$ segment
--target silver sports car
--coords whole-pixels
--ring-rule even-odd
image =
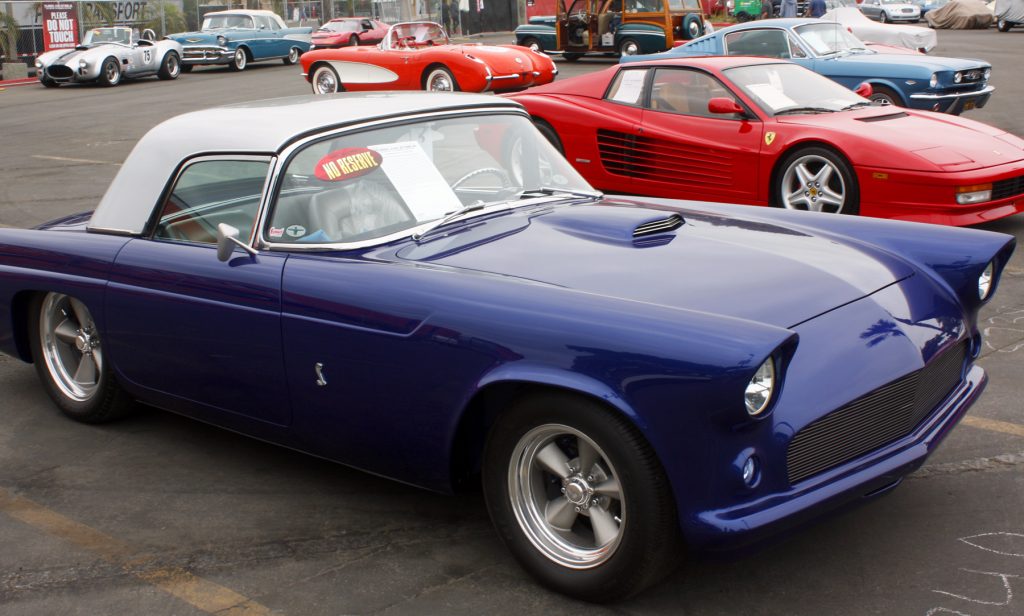
[[[182,46],[178,42],[167,39],[157,41],[152,30],[146,30],[141,37],[137,31],[127,27],[102,27],[87,30],[80,45],[73,49],[56,50],[44,53],[36,59],[39,81],[46,87],[55,87],[63,83],[96,81],[104,86],[115,86],[124,78],[135,78],[156,75],[161,79],[176,79],[181,71]]]

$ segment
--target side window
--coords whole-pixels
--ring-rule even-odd
[[[726,55],[739,55],[781,58],[789,58],[789,49],[787,41],[787,34],[784,30],[770,29],[764,30],[748,30],[727,34],[725,37]]]
[[[640,13],[663,12],[664,8],[663,0],[625,0],[624,5],[626,13]]]
[[[694,116],[711,117],[722,119],[731,119],[735,116],[710,113],[708,109],[708,103],[713,98],[724,97],[735,101],[735,97],[715,78],[705,73],[688,69],[660,68],[656,70],[652,83],[649,108],[653,110]]]
[[[645,82],[649,69],[626,69],[619,71],[612,83],[606,96],[606,100],[629,105],[640,105],[643,93]]]
[[[267,16],[261,15],[256,15],[254,17],[256,24],[256,28],[261,29],[272,30],[273,28],[270,20]]]
[[[239,229],[241,239],[250,237],[256,218],[269,166],[269,160],[215,160],[205,159],[191,163],[180,173],[171,192],[163,204],[154,234],[154,238],[197,243],[215,243],[217,226],[223,222]]]

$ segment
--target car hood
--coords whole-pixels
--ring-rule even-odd
[[[787,328],[872,293],[912,274],[914,269],[902,260],[843,238],[696,209],[682,209],[607,198],[596,204],[558,205],[545,210],[523,209],[485,219],[470,219],[452,227],[452,231],[398,250],[398,258],[514,277],[622,299],[731,316]],[[684,222],[674,230],[633,237],[638,227],[668,219],[679,215]]]
[[[36,58],[45,66],[56,64],[69,64],[83,58],[87,59],[91,57],[94,51],[98,48],[110,45],[109,43],[99,43],[88,46],[81,46],[71,49],[67,49],[55,50],[41,54]]]
[[[534,59],[542,57],[523,47],[509,46],[499,46],[476,44],[461,44],[452,46],[465,56],[478,59],[486,63],[496,75],[501,75],[513,73],[520,73],[533,67]]]
[[[968,70],[978,68],[989,68],[990,64],[981,60],[941,57],[941,56],[877,53],[858,53],[829,59],[825,58],[826,62],[834,62],[838,65],[852,69],[856,67],[866,71],[877,70],[881,67],[892,69],[897,69],[901,67],[913,67],[926,70],[930,72]]]
[[[776,117],[779,124],[799,125],[811,127],[832,133],[839,131],[851,138],[885,145],[886,153],[873,152],[866,148],[850,148],[848,153],[854,164],[878,164],[869,158],[880,153],[886,166],[895,169],[926,171],[964,171],[994,166],[1024,160],[1024,141],[1000,130],[971,120],[948,115],[908,110],[895,107],[874,107],[858,111]],[[907,152],[908,156],[887,156],[890,151]]]
[[[236,29],[216,29],[210,30],[179,33],[167,36],[171,39],[175,40],[183,44],[189,44],[206,43],[211,42],[216,43],[217,36],[220,35],[227,37],[230,33],[241,32]]]

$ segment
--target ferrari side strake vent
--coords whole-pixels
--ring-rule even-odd
[[[645,223],[636,227],[633,232],[633,237],[636,238],[674,230],[683,224],[683,218],[677,214],[673,214],[666,218]]]
[[[866,122],[875,122],[886,121],[906,117],[909,115],[904,112],[897,112],[891,114],[869,117],[862,118],[858,118],[859,121]]]

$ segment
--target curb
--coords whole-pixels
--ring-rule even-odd
[[[38,78],[26,78],[10,80],[0,80],[0,88],[28,85],[35,83],[38,83]]]

